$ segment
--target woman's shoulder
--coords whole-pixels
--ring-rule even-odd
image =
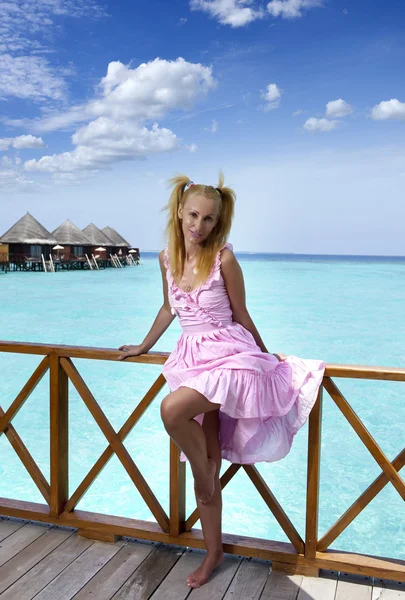
[[[237,262],[233,251],[233,247],[230,243],[226,243],[224,247],[221,249],[220,254],[221,264],[224,265],[233,264],[231,263]]]
[[[169,260],[167,248],[166,246],[164,249],[160,251],[158,257],[160,266],[163,270],[164,267],[166,270],[169,268]]]

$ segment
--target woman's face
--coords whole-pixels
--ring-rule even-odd
[[[219,200],[212,200],[201,194],[195,194],[188,197],[183,207],[179,209],[179,217],[182,221],[182,229],[185,242],[194,245],[198,245],[208,238],[209,235],[216,224],[219,216],[220,204]]]

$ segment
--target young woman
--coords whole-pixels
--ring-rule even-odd
[[[161,415],[166,430],[188,459],[193,473],[195,490],[207,553],[200,567],[187,578],[189,587],[199,587],[207,581],[213,571],[223,560],[221,525],[222,505],[219,477],[222,457],[234,463],[243,464],[281,460],[289,451],[295,434],[305,422],[315,402],[325,366],[322,361],[269,353],[246,308],[243,275],[230,244],[226,243],[233,219],[235,192],[224,185],[222,172],[218,187],[195,184],[184,175],[172,179],[173,190],[168,204],[167,247],[159,256],[163,285],[163,304],[148,334],[140,345],[123,345],[121,359],[148,352],[175,318],[179,317],[183,333],[162,370],[172,392],[162,401]]]

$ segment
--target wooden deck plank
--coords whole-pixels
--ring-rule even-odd
[[[74,534],[73,530],[69,530],[56,528],[51,528],[7,562],[0,568],[0,594],[14,583],[68,538]]]
[[[17,520],[6,518],[2,518],[0,525],[0,542],[25,525],[30,521],[24,520]]]
[[[122,543],[111,544],[100,542],[95,542],[79,556],[61,573],[46,586],[35,598],[37,600],[69,600],[75,596],[83,587],[122,547]]]
[[[119,550],[115,556],[83,587],[81,591],[74,596],[74,600],[85,600],[91,598],[99,600],[108,600],[120,589],[139,566],[155,548],[156,544],[127,541]]]
[[[192,600],[221,600],[225,594],[235,575],[242,561],[240,557],[232,555],[226,555],[224,563],[214,572],[210,580],[203,586],[192,591],[189,597]]]
[[[337,578],[324,578],[304,577],[296,600],[334,600],[337,587]]]
[[[23,527],[19,528],[1,542],[0,547],[0,567],[12,558],[35,540],[44,534],[52,526],[41,524],[27,523],[23,525]]]
[[[370,577],[341,573],[338,578],[335,600],[371,600],[372,596],[372,580]]]
[[[144,600],[150,597],[179,559],[184,550],[178,547],[161,544],[155,547],[146,559],[127,581],[117,593],[111,597],[115,600]]]
[[[259,600],[296,600],[302,583],[303,577],[302,575],[288,575],[282,572],[272,571],[268,578],[262,594]]]
[[[379,579],[375,579],[372,594],[372,600],[405,600],[405,584],[401,582],[385,581]]]
[[[199,567],[204,556],[205,552],[198,550],[186,550],[170,572],[168,574],[149,600],[183,600],[187,598],[191,590],[186,584],[187,576]]]
[[[91,540],[83,539],[75,535],[64,542],[55,550],[49,555],[41,561],[13,585],[0,595],[0,600],[30,600],[43,589],[73,561],[88,548],[94,543]]]
[[[230,585],[224,597],[224,600],[259,600],[264,587],[268,578],[270,570],[270,563],[266,561],[262,561],[253,559],[244,559]]]

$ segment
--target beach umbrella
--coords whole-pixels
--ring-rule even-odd
[[[106,249],[102,247],[99,247],[95,249],[95,251],[100,252],[105,251]]]
[[[52,250],[60,250],[64,249],[64,247],[58,244],[52,248],[54,249]]]

